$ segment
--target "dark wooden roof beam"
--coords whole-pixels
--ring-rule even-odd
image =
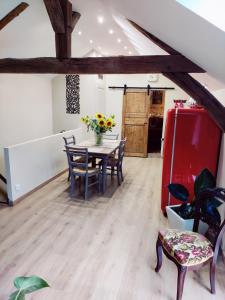
[[[74,28],[80,17],[80,13],[72,11],[72,3],[68,0],[44,0],[45,5],[55,34],[56,53],[56,57],[60,59],[69,58],[71,57],[72,45],[71,38],[72,40],[72,32]]]
[[[29,5],[28,3],[23,2],[21,3],[11,11],[4,17],[0,20],[0,30],[1,30],[15,18],[23,12]]]
[[[72,12],[72,24],[71,25],[73,31],[75,27],[81,16],[81,14],[77,12]]]
[[[44,0],[45,5],[52,25],[54,31],[58,33],[65,33],[64,15],[62,9],[61,5],[59,0]]]
[[[47,58],[16,59],[9,58],[5,59],[0,59],[0,73],[40,73],[70,74],[121,74],[154,73],[177,72],[201,72],[201,68],[197,67],[184,57],[179,55],[159,55],[155,56],[130,56],[108,57],[96,57],[74,58],[67,59]]]

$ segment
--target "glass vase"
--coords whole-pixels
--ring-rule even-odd
[[[95,133],[95,138],[96,146],[98,146],[102,145],[103,135],[102,133]]]

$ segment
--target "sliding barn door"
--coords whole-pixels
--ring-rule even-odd
[[[148,132],[148,121],[150,101],[150,96],[145,92],[128,92],[124,95],[123,104],[123,117],[122,132],[122,136],[127,138],[126,146],[125,151],[126,156],[130,156],[147,157]]]

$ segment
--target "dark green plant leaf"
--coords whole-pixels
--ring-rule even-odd
[[[22,291],[19,290],[11,294],[9,300],[25,300],[25,293]]]
[[[191,204],[187,203],[183,204],[179,207],[178,213],[180,216],[181,217],[184,219],[190,219],[194,217],[194,208]]]
[[[183,202],[188,202],[189,193],[187,189],[183,185],[179,184],[174,184],[172,183],[168,185],[169,192],[170,192],[173,197]]]
[[[198,198],[201,192],[206,189],[209,188],[215,188],[216,186],[216,180],[212,173],[206,168],[207,169],[203,169],[200,174],[196,177],[194,185],[194,189],[195,197]]]
[[[28,277],[17,277],[14,281],[14,286],[18,289],[24,290],[25,294],[30,293],[37,290],[44,288],[49,287],[48,283],[46,281],[39,277],[35,276],[32,276]]]
[[[32,276],[28,277],[19,277],[15,278],[14,282],[14,286],[19,290],[11,294],[9,300],[23,300],[25,299],[25,295],[41,289],[44,288],[49,287],[48,283],[46,281],[39,277],[35,276]]]
[[[213,198],[207,198],[209,199],[205,199],[203,203],[202,208],[203,212],[206,212],[208,207],[212,207],[216,208],[220,206],[222,204],[221,201],[217,200],[219,199]]]
[[[204,213],[204,219],[205,219],[207,223],[212,224],[219,226],[220,226],[221,222],[221,218],[219,213],[217,209],[218,208],[216,208],[212,206],[208,206],[207,208],[207,212]]]

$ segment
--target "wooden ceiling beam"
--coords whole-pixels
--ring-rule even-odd
[[[211,116],[221,129],[225,132],[225,108],[207,89],[191,76],[187,73],[193,73],[186,71],[184,72],[162,72],[164,76],[168,78],[176,84],[208,111]],[[141,27],[133,21],[129,20],[130,23],[140,32],[166,52],[172,55],[176,55],[180,53],[156,37]]]
[[[63,13],[64,17],[64,21],[65,33],[61,34],[62,33],[55,32],[56,54],[56,57],[60,59],[70,58],[71,57],[72,49],[72,5],[70,1],[66,0],[59,0]]]
[[[73,31],[75,27],[81,16],[81,14],[77,12],[72,12],[72,24],[71,25]]]
[[[207,109],[209,113],[221,129],[225,132],[225,107],[206,89],[196,80],[193,77],[186,73],[163,73],[164,77],[165,76],[176,84],[195,100],[202,106],[206,109]]]
[[[75,74],[129,74],[175,72],[199,72],[202,70],[182,56],[176,55],[159,55],[157,56],[132,56],[110,57],[96,57],[74,58],[67,59],[47,58],[16,59],[9,58],[5,59],[0,59],[0,73],[33,73]]]
[[[56,53],[56,57],[60,59],[70,58],[72,50],[72,32],[74,28],[80,17],[80,13],[72,11],[72,3],[68,0],[44,0],[45,5],[55,34]]]
[[[15,18],[23,12],[29,5],[28,3],[23,2],[21,3],[11,11],[4,17],[0,20],[0,30],[1,30]]]
[[[54,31],[58,33],[65,33],[64,15],[62,9],[61,5],[59,0],[44,0],[44,3],[46,7],[46,9]]]

